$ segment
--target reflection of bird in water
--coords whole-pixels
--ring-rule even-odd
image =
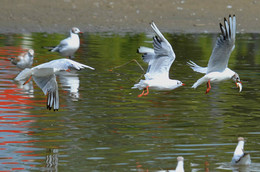
[[[224,81],[230,79],[234,80],[236,84],[237,87],[239,87],[239,92],[243,91],[242,90],[242,84],[240,80],[239,75],[235,72],[228,68],[228,63],[230,56],[230,55],[235,47],[236,25],[236,18],[234,14],[233,19],[230,15],[228,21],[224,18],[224,27],[220,22],[220,29],[222,33],[216,42],[215,46],[210,57],[207,67],[201,67],[191,61],[189,62],[188,63],[193,70],[200,73],[204,73],[205,75],[194,83],[192,87],[192,88],[196,88],[200,85],[207,82],[207,88],[206,93],[210,92],[211,87],[210,83],[214,83]]]
[[[233,155],[233,157],[231,163],[233,165],[250,165],[251,163],[251,161],[250,154],[246,153],[244,153],[244,139],[243,137],[239,137],[238,139],[238,143]]]
[[[184,172],[184,158],[182,156],[178,156],[180,157],[177,157],[177,160],[178,162],[175,170],[160,170],[156,172]]]
[[[59,109],[59,100],[58,87],[56,79],[56,75],[58,72],[65,71],[69,71],[74,69],[76,70],[80,70],[84,68],[88,68],[93,70],[95,69],[91,67],[77,62],[69,59],[59,59],[57,60],[53,60],[49,62],[41,64],[30,69],[28,68],[25,69],[19,73],[15,80],[19,81],[23,81],[28,80],[23,84],[25,84],[32,78],[36,83],[42,90],[47,97],[47,109],[51,110],[53,107],[54,111]]]
[[[49,50],[52,52],[56,52],[60,53],[60,55],[65,57],[74,58],[74,53],[79,49],[80,45],[80,40],[78,34],[81,33],[82,33],[78,28],[74,27],[70,30],[70,36],[67,38],[61,41],[60,40],[60,44],[53,48],[53,47]],[[48,48],[50,47],[45,47]]]
[[[12,58],[10,58],[11,62],[19,68],[21,69],[30,68],[32,66],[34,57],[34,51],[33,49],[29,49],[27,52],[23,53],[16,57]]]
[[[30,81],[26,84],[24,86],[24,82],[26,81],[18,81],[18,86],[16,86],[20,89],[22,89],[22,91],[20,92],[30,95],[27,97],[35,97],[33,96],[34,90],[33,83],[34,82]]]
[[[77,101],[79,97],[79,92],[78,92],[80,81],[78,76],[79,75],[74,72],[76,71],[70,71],[72,72],[67,73],[69,72],[60,72],[57,74],[59,77],[60,82],[62,86],[62,89],[67,90],[70,92],[70,96],[71,96],[73,101]]]
[[[45,163],[46,163],[46,167],[47,169],[51,169],[51,171],[56,171],[54,172],[58,171],[58,166],[59,158],[58,154],[59,156],[58,152],[59,154],[59,149],[47,149],[47,153]]]
[[[148,95],[149,91],[149,89],[152,89],[162,91],[167,91],[172,90],[184,85],[181,81],[177,80],[173,80],[169,78],[169,71],[171,66],[175,59],[175,54],[170,44],[167,40],[162,34],[153,22],[151,24],[152,29],[153,29],[157,36],[153,36],[153,43],[154,49],[149,48],[145,47],[140,47],[137,52],[143,54],[142,57],[145,62],[148,63],[148,67],[147,71],[145,75],[145,80],[140,80],[140,82],[136,84],[132,87],[132,89],[136,89],[137,88],[141,90],[143,89],[143,92],[137,97],[140,97],[144,95]],[[146,89],[146,93],[144,93],[145,91]]]

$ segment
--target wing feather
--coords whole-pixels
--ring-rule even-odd
[[[138,51],[143,54],[143,57],[144,61],[148,63],[148,69],[145,75],[146,80],[147,79],[162,78],[160,77],[169,78],[169,71],[172,64],[175,59],[175,55],[171,45],[170,44],[165,38],[162,34],[157,27],[153,21],[151,25],[152,28],[156,34],[157,35],[153,37],[153,43],[154,49],[153,53],[151,50],[141,51],[140,51],[141,46]],[[141,50],[144,50],[143,47]]]
[[[227,68],[230,55],[233,50],[235,46],[236,23],[236,19],[234,14],[233,19],[230,15],[229,17],[229,21],[228,22],[225,18],[224,21],[224,27],[220,22],[220,28],[222,35],[219,36],[217,40],[214,48],[210,57],[210,59],[208,63],[207,73],[219,71],[218,72],[224,71]]]
[[[59,109],[59,102],[58,87],[55,74],[53,74],[45,77],[39,77],[33,76],[33,78],[35,82],[42,90],[45,95],[47,95],[47,109],[51,110],[53,106],[54,111]]]

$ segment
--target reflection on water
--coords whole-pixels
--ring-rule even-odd
[[[252,164],[249,168],[253,171],[259,171],[260,167],[259,107],[260,35],[256,34],[249,34],[237,35],[236,47],[230,58],[229,67],[239,73],[243,86],[243,93],[238,93],[236,86],[231,82],[227,82],[213,86],[209,95],[204,94],[206,85],[194,90],[190,88],[201,75],[192,71],[186,64],[187,60],[192,60],[205,67],[209,57],[217,35],[165,34],[167,38],[172,45],[177,57],[170,72],[171,78],[182,80],[187,85],[179,89],[169,92],[161,92],[153,91],[147,97],[138,98],[139,91],[130,89],[143,72],[134,62],[123,67],[109,71],[113,67],[126,63],[130,60],[135,59],[146,69],[146,65],[135,51],[140,46],[151,46],[151,35],[139,34],[114,35],[110,34],[88,34],[81,38],[82,45],[76,54],[76,61],[95,67],[95,71],[82,70],[76,73],[58,74],[59,90],[61,106],[59,112],[47,111],[45,106],[46,98],[40,89],[32,82],[26,85],[18,83],[13,80],[20,70],[6,60],[21,53],[26,49],[31,48],[35,50],[35,65],[62,57],[57,54],[51,53],[40,47],[55,45],[67,35],[57,34],[34,33],[25,35],[0,35],[0,165],[0,171],[95,171],[148,171],[171,170],[175,169],[177,155],[185,158],[185,171],[250,171],[246,169],[229,166],[237,143],[237,136],[243,136],[246,140],[245,149],[251,154]]]

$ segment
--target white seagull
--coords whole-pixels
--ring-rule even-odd
[[[219,36],[211,55],[207,67],[201,67],[191,61],[189,62],[188,63],[193,70],[200,73],[204,73],[205,75],[194,83],[192,87],[192,88],[196,88],[200,85],[206,82],[207,82],[207,87],[206,94],[210,91],[211,87],[211,83],[215,83],[231,79],[235,81],[237,87],[239,87],[239,92],[243,91],[242,90],[242,84],[240,80],[239,75],[235,72],[228,68],[228,63],[230,56],[231,53],[235,47],[236,25],[236,19],[235,14],[232,18],[230,14],[228,22],[225,17],[224,20],[224,27],[220,22],[220,29],[222,33],[223,34]]]
[[[169,71],[171,66],[175,59],[175,54],[170,44],[165,38],[156,26],[154,22],[152,22],[151,25],[152,29],[153,29],[157,36],[153,36],[153,43],[154,49],[145,47],[140,47],[137,52],[143,54],[142,57],[144,61],[144,62],[148,63],[148,68],[145,75],[145,80],[140,80],[140,82],[136,84],[131,88],[134,89],[138,88],[140,90],[144,89],[143,90],[143,91],[138,97],[144,96],[149,94],[149,89],[151,89],[161,91],[167,91],[172,90],[184,85],[181,81],[177,80],[173,80],[169,78]],[[146,89],[146,94],[145,92]]]
[[[78,34],[81,33],[82,33],[78,28],[74,27],[70,30],[70,36],[62,41],[61,40],[59,45],[50,50],[52,52],[56,52],[60,53],[60,55],[65,57],[74,58],[74,53],[79,49],[80,45],[80,40]]]
[[[238,139],[238,143],[236,149],[235,149],[233,157],[231,163],[233,165],[250,165],[251,163],[251,161],[250,154],[246,153],[244,153],[244,144],[245,142],[243,137],[239,137]]]
[[[34,51],[33,49],[29,49],[27,52],[23,53],[18,56],[14,58],[10,58],[12,64],[16,65],[18,68],[23,69],[31,67],[33,63],[34,55]]]
[[[51,110],[53,106],[54,111],[59,109],[59,100],[58,87],[55,74],[62,71],[68,71],[68,72],[72,69],[81,70],[79,69],[88,68],[93,70],[95,69],[91,67],[77,62],[69,59],[56,59],[58,60],[53,60],[49,62],[41,64],[32,68],[27,68],[20,72],[16,78],[14,79],[17,81],[27,81],[23,84],[26,84],[31,78],[31,76],[36,83],[42,90],[47,97],[47,109]]]
[[[177,159],[178,163],[176,167],[175,172],[184,172],[184,158],[181,156],[177,157]]]

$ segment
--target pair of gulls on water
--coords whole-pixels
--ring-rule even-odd
[[[164,91],[172,90],[184,85],[180,80],[174,80],[169,78],[169,72],[170,68],[176,57],[171,45],[165,38],[153,22],[152,21],[151,26],[156,34],[153,38],[153,45],[154,49],[145,47],[139,47],[138,52],[142,54],[144,62],[148,63],[148,67],[147,71],[145,75],[145,79],[134,85],[131,89],[139,89],[144,91],[138,97],[149,94],[149,89]],[[211,87],[211,83],[215,83],[231,79],[235,81],[237,87],[239,87],[239,92],[243,91],[242,90],[242,84],[240,80],[239,75],[235,72],[228,68],[228,63],[230,55],[233,50],[235,46],[236,26],[236,19],[235,14],[232,18],[230,14],[228,21],[225,17],[223,26],[220,22],[220,29],[222,34],[219,36],[214,47],[208,63],[207,67],[201,67],[191,61],[187,63],[194,71],[205,74],[203,77],[198,80],[193,84],[192,88],[196,88],[203,83],[207,83],[207,87],[206,94],[210,91]]]
[[[135,89],[136,88],[144,91],[138,96],[149,95],[149,89],[164,91],[172,90],[184,85],[180,80],[174,80],[169,78],[169,70],[176,57],[171,45],[165,38],[154,23],[152,21],[151,26],[156,34],[153,38],[153,43],[154,49],[145,47],[139,47],[138,52],[142,54],[142,58],[149,65],[145,75],[145,79],[136,84],[131,88]],[[242,89],[242,84],[237,73],[228,68],[229,57],[235,46],[236,24],[235,14],[232,18],[230,15],[228,20],[224,19],[224,25],[220,24],[220,29],[222,33],[218,38],[209,60],[207,67],[201,67],[191,61],[187,62],[194,71],[206,74],[193,84],[192,88],[196,88],[203,83],[207,83],[207,87],[206,94],[211,90],[211,83],[216,83],[230,79],[234,80],[241,93]],[[21,68],[26,68],[14,79],[19,81],[24,80],[28,80],[32,77],[36,83],[43,91],[46,96],[47,93],[47,108],[57,110],[59,109],[59,103],[58,88],[55,73],[62,71],[68,71],[71,69],[79,70],[83,68],[88,68],[94,70],[94,68],[74,61],[69,59],[60,59],[51,61],[34,67],[30,69],[29,68],[32,64],[34,51],[29,49],[28,53],[23,56],[18,56],[17,59],[13,59],[12,62]],[[72,57],[79,47],[80,43],[78,34],[81,33],[79,29],[74,27],[70,32],[70,37],[62,40],[58,46],[54,47],[51,51],[58,52],[63,56]]]
[[[251,161],[250,154],[246,153],[244,153],[244,145],[245,141],[243,137],[238,137],[238,143],[235,150],[231,161],[231,165],[236,166],[247,166],[251,164]],[[175,170],[167,170],[167,172],[184,172],[184,158],[182,156],[178,156],[180,157],[177,157],[177,165]],[[166,170],[161,170],[157,172],[166,172]]]

